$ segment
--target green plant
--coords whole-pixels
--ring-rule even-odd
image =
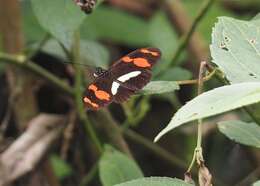
[[[228,17],[219,17],[213,29],[210,47],[210,62],[198,61],[200,68],[187,69],[182,66],[186,61],[196,61],[188,57],[191,52],[184,49],[195,47],[191,45],[195,31],[211,6],[216,10],[222,10],[220,4],[213,5],[214,0],[205,0],[187,32],[178,40],[177,33],[173,30],[167,7],[159,10],[147,20],[110,6],[102,5],[100,0],[92,14],[86,15],[70,0],[54,0],[50,1],[33,0],[22,2],[23,16],[13,18],[23,23],[25,38],[24,48],[14,52],[9,52],[4,43],[0,55],[0,61],[8,66],[0,65],[1,73],[6,72],[8,78],[27,78],[27,73],[34,76],[28,78],[32,80],[41,79],[35,83],[38,87],[43,88],[47,81],[57,93],[55,107],[62,107],[59,102],[66,103],[69,111],[61,112],[62,124],[58,128],[43,129],[47,134],[39,135],[40,147],[35,149],[36,144],[22,146],[30,156],[26,159],[33,163],[20,174],[13,176],[12,171],[7,172],[8,178],[3,179],[0,183],[9,183],[32,171],[44,155],[48,157],[47,149],[52,146],[55,138],[48,138],[48,134],[55,130],[55,136],[62,137],[60,130],[64,132],[64,137],[54,150],[56,154],[61,151],[60,155],[51,155],[49,160],[44,160],[42,164],[50,163],[52,167],[45,175],[49,184],[54,186],[53,179],[65,185],[66,179],[77,180],[75,185],[89,185],[96,181],[104,186],[147,186],[182,186],[195,185],[196,181],[202,186],[214,183],[218,185],[225,185],[215,177],[205,155],[204,142],[202,138],[205,118],[236,110],[235,119],[224,121],[210,121],[210,125],[217,123],[219,131],[235,142],[258,148],[260,147],[260,116],[259,112],[260,92],[260,72],[259,68],[260,54],[260,20],[259,15],[249,21],[244,21]],[[113,48],[136,48],[148,45],[162,49],[162,59],[155,68],[153,80],[141,91],[118,109],[112,107],[96,112],[85,112],[82,100],[82,94],[89,79],[85,75],[85,71],[78,63],[106,68],[110,65],[111,53],[120,53]],[[193,133],[181,142],[168,140],[168,134],[164,138],[171,147],[167,150],[131,129],[142,127],[142,122],[151,124],[144,127],[148,130],[156,126],[152,124],[164,125],[164,106],[153,104],[157,99],[170,105],[170,111],[175,113],[168,125],[153,140],[157,142],[162,136],[178,127],[190,122],[198,126],[197,135],[197,144],[194,150],[194,139]],[[174,167],[178,167],[184,175],[184,180],[167,177],[145,177],[146,173],[139,164],[144,165],[150,170],[153,164],[153,159],[139,163],[135,159],[144,148]],[[25,86],[15,82],[14,87],[18,89],[18,93],[14,89],[10,89],[10,108],[17,103],[13,100],[21,99],[20,93],[31,98],[27,92],[28,88],[37,99],[38,94],[34,92],[34,83]],[[196,96],[183,106],[182,101],[175,93],[185,86],[196,85]],[[50,63],[65,66],[65,75],[60,75],[58,71],[54,71],[37,61],[41,54],[48,55],[41,59],[48,61],[53,59],[58,62]],[[10,170],[17,170],[24,164],[19,164],[20,154],[13,151],[10,156],[10,162],[0,162]],[[23,138],[31,127],[32,116],[26,116],[22,123],[26,123],[24,128],[19,125],[15,128]],[[6,141],[8,133],[4,128],[12,128],[8,121],[1,124],[0,140]],[[125,137],[143,146],[141,150],[130,150]],[[29,108],[31,102],[27,105],[22,105],[24,111],[39,113],[37,109]],[[51,94],[46,93],[44,101],[48,106],[52,105]],[[10,75],[9,70],[18,69],[26,73]],[[174,145],[179,145],[178,155],[168,152],[173,149]],[[208,33],[209,28],[208,23],[215,19],[208,16],[207,23],[203,25]],[[154,107],[158,107],[159,118],[153,117]],[[159,3],[165,6],[176,2],[164,0]],[[186,2],[186,8],[190,9],[194,4]],[[116,120],[120,121],[124,118],[122,125],[118,125]],[[4,38],[3,44],[7,37],[4,33],[0,34]],[[16,117],[17,123],[24,117]],[[194,169],[194,163],[198,163],[198,169]],[[186,163],[193,157],[189,167]],[[48,112],[57,113],[48,107]],[[192,179],[198,174],[198,181]],[[194,71],[199,71],[199,76],[195,75]],[[188,147],[184,147],[183,143],[188,143]],[[56,101],[61,96],[63,100]],[[95,180],[98,172],[99,178]],[[11,136],[16,136],[15,131]],[[259,181],[253,184],[259,185]],[[151,110],[153,114],[148,115]],[[178,175],[169,174],[174,177]]]

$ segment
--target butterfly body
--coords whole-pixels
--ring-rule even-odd
[[[139,49],[125,56],[116,62],[107,70],[101,68],[97,68],[94,74],[95,79],[87,88],[84,94],[83,100],[85,104],[87,109],[97,110],[113,102],[120,103],[127,100],[133,94],[144,87],[150,80],[152,76],[151,69],[154,64],[160,59],[161,54],[159,49],[155,48],[142,48],[144,49]]]

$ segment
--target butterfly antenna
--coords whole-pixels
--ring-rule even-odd
[[[69,64],[80,65],[84,66],[88,68],[95,68],[95,66],[89,65],[83,63],[79,63],[67,61],[66,62],[60,61],[59,61],[60,63]]]

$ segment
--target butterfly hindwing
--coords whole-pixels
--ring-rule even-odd
[[[113,101],[113,96],[111,92],[112,81],[107,77],[105,76],[97,78],[93,83],[92,83],[87,87],[85,91],[83,100],[87,108],[94,110],[96,110],[107,105]]]

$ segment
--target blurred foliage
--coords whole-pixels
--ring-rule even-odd
[[[260,135],[259,137],[260,131],[260,126],[259,126],[255,123],[248,123],[240,121],[223,121],[225,122],[220,122],[218,125],[219,130],[229,138],[239,143],[256,147],[260,148]]]
[[[111,186],[131,180],[143,177],[143,174],[141,170],[135,162],[131,159],[122,153],[116,150],[109,146],[105,146],[105,151],[102,156],[99,162],[99,173],[101,181],[103,186]]]
[[[174,53],[178,46],[180,37],[176,32],[164,10],[161,6],[150,6],[154,9],[150,16],[145,17],[114,7],[107,3],[102,4],[95,9],[92,14],[86,16],[72,1],[62,0],[49,1],[35,0],[22,0],[23,27],[26,43],[26,52],[33,52],[46,39],[40,51],[50,56],[35,56],[44,62],[51,61],[51,57],[55,57],[55,61],[72,62],[67,52],[70,50],[74,31],[80,29],[81,38],[80,45],[81,63],[88,65],[106,68],[111,65],[111,61],[136,48],[151,46],[160,48],[162,52],[162,58],[154,70],[155,74],[162,69],[163,64],[171,63]],[[200,23],[197,30],[203,37],[208,46],[212,41],[211,52],[214,63],[223,71],[229,81],[234,82],[252,80],[251,71],[254,71],[258,80],[259,48],[255,51],[246,44],[246,38],[242,36],[237,27],[244,29],[245,33],[258,37],[256,30],[259,26],[259,14],[250,22],[244,22],[239,20],[252,18],[252,13],[248,11],[241,12],[227,7],[224,0],[215,3]],[[186,63],[193,60],[185,50],[173,67],[166,69],[147,86],[143,92],[156,94],[160,95],[154,95],[134,97],[122,107],[110,107],[116,120],[128,125],[123,127],[133,127],[143,135],[152,139],[165,124],[161,121],[169,121],[176,110],[189,100],[195,90],[195,86],[179,87],[176,81],[188,80],[198,75],[191,73],[198,70],[185,67]],[[173,176],[183,176],[183,171],[164,162],[137,145],[130,142],[134,156],[138,162],[145,166],[140,168],[135,161],[122,153],[110,147],[105,150],[99,162],[99,175],[103,186],[109,186],[132,179],[140,178],[142,179],[135,180],[117,186],[130,186],[138,184],[153,186],[162,185],[187,185],[180,180],[169,178],[142,178],[140,177],[154,175]],[[183,116],[194,119],[198,119],[197,112],[204,108],[207,116],[226,111],[249,104],[243,100],[246,86],[233,90],[222,90],[221,94],[213,96],[212,105],[219,103],[218,107],[214,109],[207,107],[210,100],[206,96],[196,104],[184,112]],[[224,159],[228,162],[235,145],[231,142],[227,142],[223,135],[215,135],[210,128],[205,137],[205,148],[206,160],[216,174],[216,180],[225,167]],[[85,143],[82,147],[72,146],[70,151],[79,150],[84,156],[75,158],[73,152],[67,161],[61,159],[59,155],[51,155],[51,162],[56,176],[63,181],[76,175],[80,169],[85,175],[88,165],[92,164],[91,153],[87,152]],[[161,145],[178,157],[186,163],[191,159],[195,144],[195,128],[184,129],[180,129],[173,135],[168,135],[168,141],[162,141]],[[220,130],[231,139],[241,143],[256,146],[256,142],[251,141],[258,138],[257,132],[259,128],[256,124],[244,123],[237,121],[236,126],[230,122],[219,124]],[[192,19],[196,16],[202,0],[191,1],[183,0],[182,3]],[[253,0],[248,1],[239,0],[235,2],[242,7],[258,6],[257,1]],[[232,175],[224,178],[227,183],[235,183],[244,178]],[[48,88],[38,99],[48,100],[52,89]],[[83,170],[77,167],[76,160],[84,161]],[[223,41],[229,52],[219,48],[221,41]],[[246,160],[239,163],[245,166],[255,167]],[[237,102],[226,100],[236,94]],[[225,38],[226,34],[235,43],[231,45]],[[245,69],[239,66],[250,63],[254,64]],[[242,61],[238,64],[232,57],[234,52],[237,59]],[[5,69],[1,62],[0,67],[1,76]],[[54,65],[55,73],[63,69]],[[64,103],[60,105],[55,102],[55,108],[64,107]],[[252,98],[251,103],[259,100],[258,96]],[[230,168],[230,172],[237,169],[237,165]],[[244,115],[235,113],[241,119]],[[206,83],[213,86],[212,80]],[[219,16],[226,16],[234,18],[224,18]],[[61,96],[57,94],[54,100]],[[81,142],[89,141],[84,138]],[[225,147],[225,151],[218,147]],[[47,34],[51,35],[46,40]],[[208,119],[212,123],[216,123]]]
[[[54,171],[54,174],[61,180],[71,175],[73,172],[72,168],[68,164],[67,162],[63,160],[57,155],[53,154],[50,159],[51,161],[52,166]]]

